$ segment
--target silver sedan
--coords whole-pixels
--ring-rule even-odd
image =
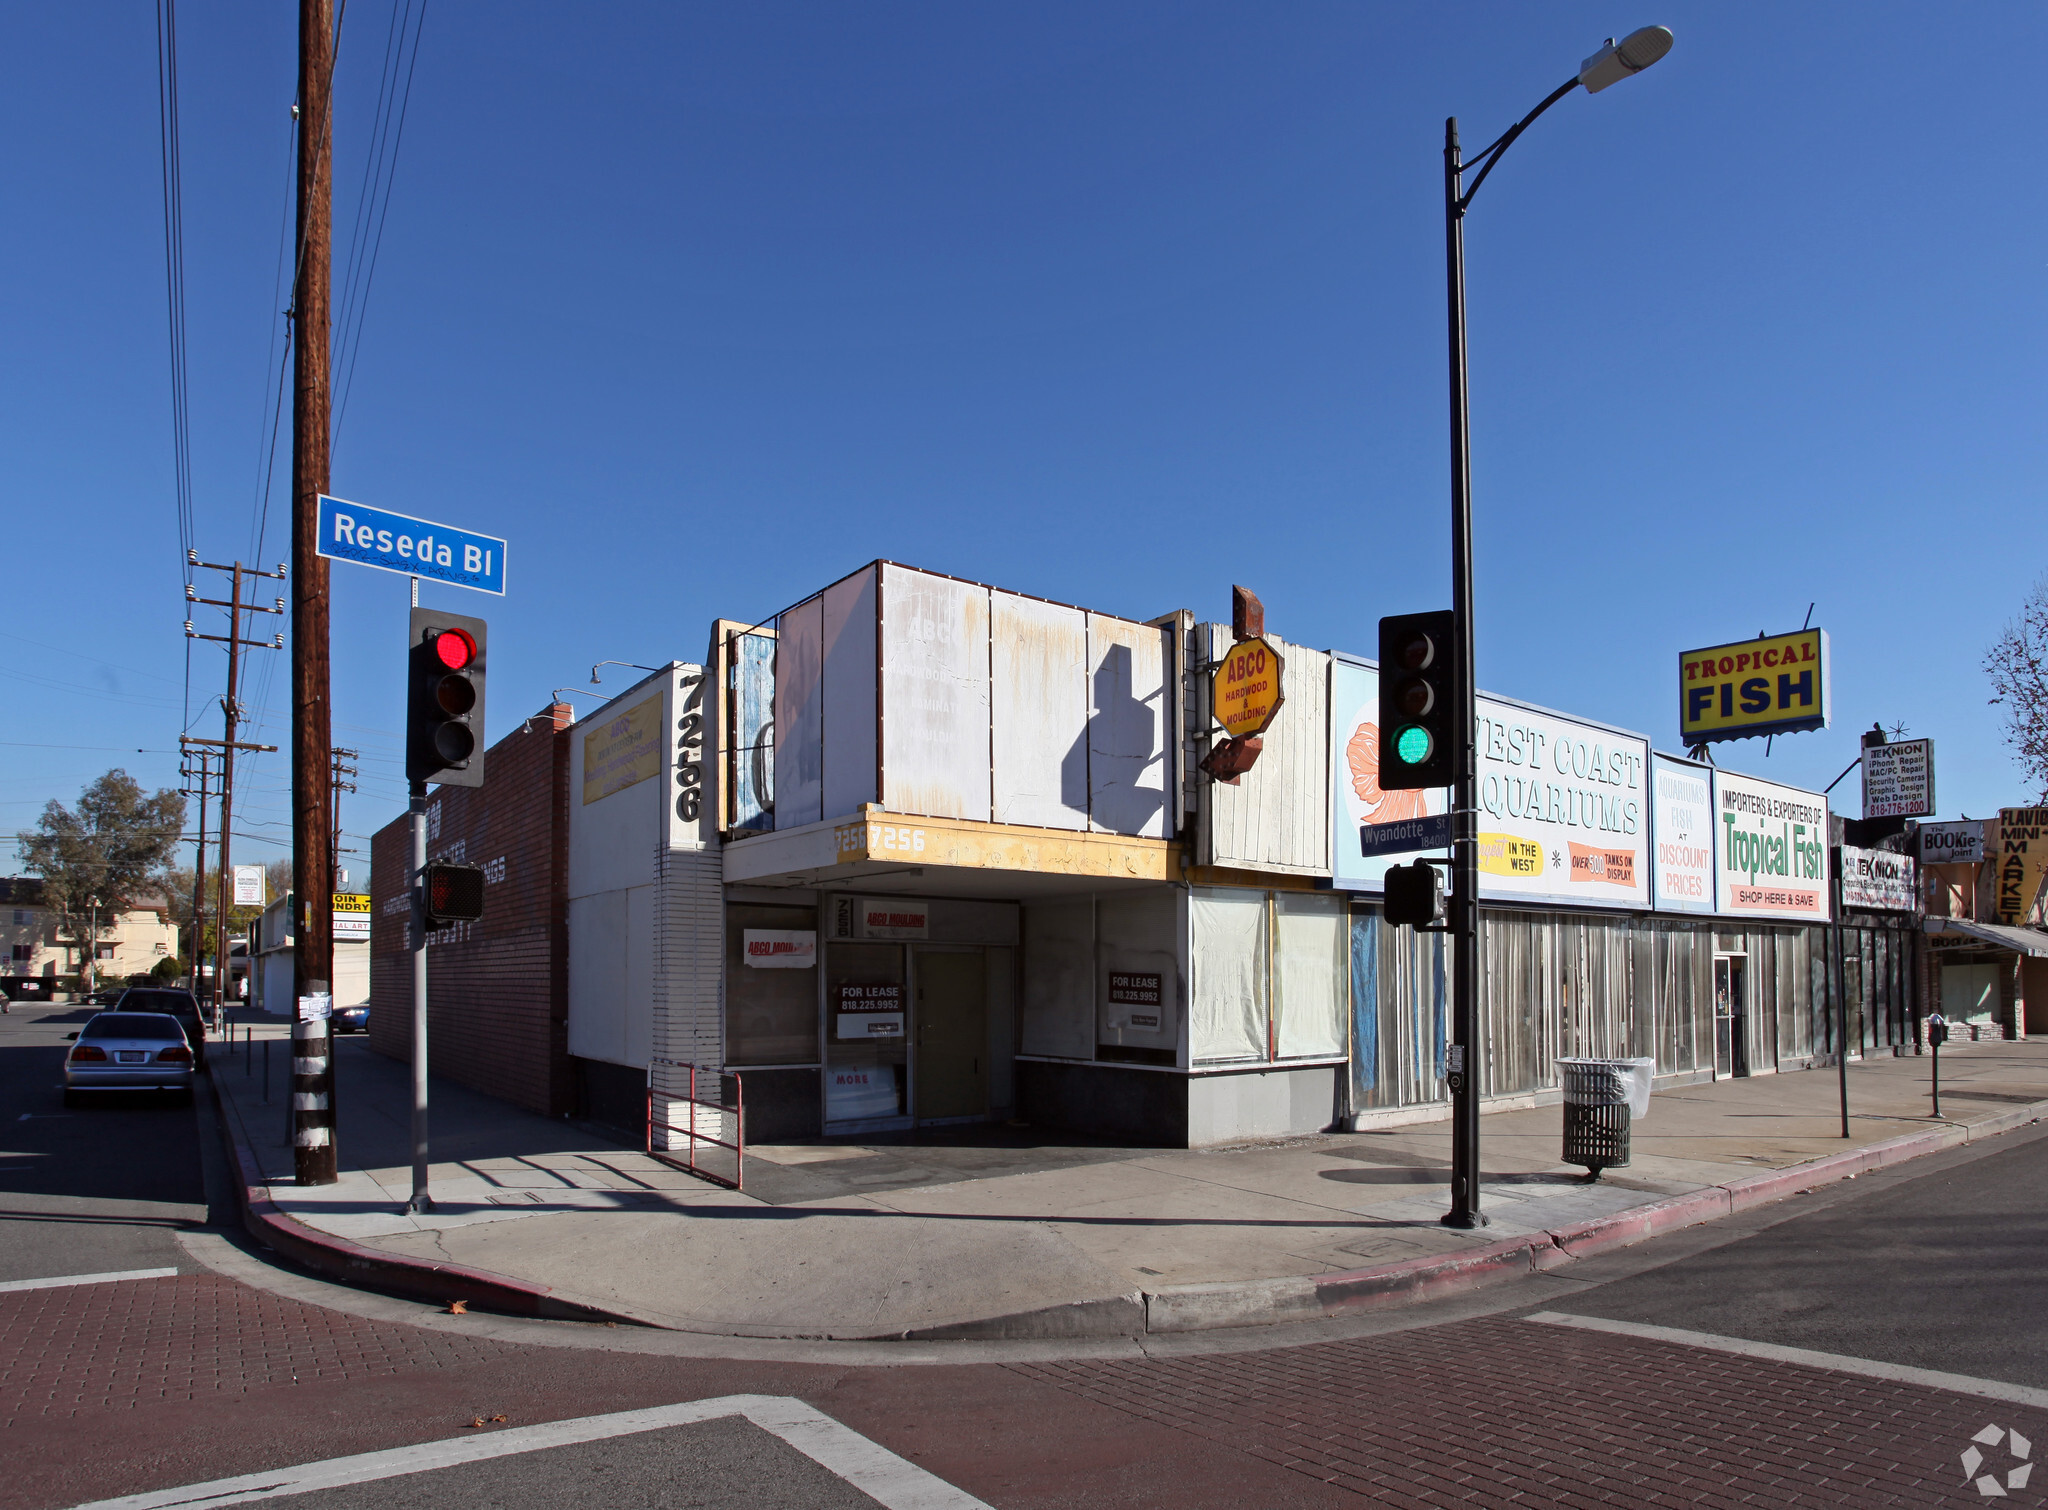
[[[65,1061],[65,1105],[80,1105],[80,1092],[98,1090],[117,1091],[160,1090],[190,1097],[194,1073],[194,1056],[184,1028],[176,1017],[157,1013],[106,1011],[93,1016],[79,1033]]]

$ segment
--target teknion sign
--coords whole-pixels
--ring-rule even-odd
[[[1680,729],[1686,745],[1826,728],[1829,721],[1829,645],[1825,630],[1812,629],[1683,652],[1679,659]]]
[[[1933,740],[1923,739],[1864,746],[1862,753],[1862,814],[1865,819],[1927,816],[1936,812]]]

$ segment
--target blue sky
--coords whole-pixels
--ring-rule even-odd
[[[1481,683],[1493,690],[1638,729],[1674,749],[1678,651],[1815,620],[1833,635],[1836,728],[1723,749],[1723,764],[1814,787],[1835,777],[1874,718],[1936,738],[1944,815],[2024,800],[1978,662],[2044,568],[2044,313],[2048,220],[2031,179],[2048,12],[2036,6],[1772,5],[486,5],[433,0],[332,480],[339,495],[508,537],[510,596],[428,589],[427,599],[492,619],[491,737],[605,659],[698,658],[712,617],[762,618],[877,555],[1142,618],[1182,607],[1224,617],[1233,580],[1260,591],[1276,634],[1370,655],[1378,616],[1449,601],[1440,144],[1446,114],[1483,144],[1570,74],[1603,37],[1660,20],[1679,38],[1665,63],[1597,97],[1570,96],[1517,145],[1476,202],[1468,231]],[[0,72],[8,213],[0,219],[0,483],[12,565],[0,669],[15,714],[0,750],[0,832],[114,764],[171,784],[186,685],[166,340],[153,10],[126,3],[6,9]],[[255,550],[295,67],[292,6],[184,7],[180,27],[193,465],[200,553],[220,561]],[[367,834],[403,806],[397,744],[404,579],[334,568],[335,737],[366,757],[346,826]],[[354,217],[390,3],[351,0],[338,65],[337,222]],[[247,833],[289,835],[284,766],[265,756],[245,775]],[[284,742],[288,668],[259,651],[260,734]],[[217,734],[218,654],[192,657],[194,732]],[[288,438],[260,560],[284,556]]]

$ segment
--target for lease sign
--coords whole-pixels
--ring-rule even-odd
[[[1828,813],[1825,796],[1717,770],[1713,779],[1716,828],[1716,902],[1720,913],[1825,922],[1831,915],[1828,879]]]
[[[1823,728],[1829,721],[1828,637],[1822,629],[1806,629],[1793,633],[1686,651],[1679,658],[1680,728],[1687,745]]]

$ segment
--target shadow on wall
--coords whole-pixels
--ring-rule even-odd
[[[1147,699],[1134,695],[1133,659],[1129,646],[1111,646],[1093,677],[1092,710],[1084,728],[1061,761],[1061,800],[1069,809],[1092,818],[1096,828],[1119,834],[1140,834],[1164,804],[1163,780],[1157,789],[1139,785],[1145,771],[1164,760],[1164,750],[1157,748],[1156,732],[1169,722],[1148,705],[1156,698],[1164,699],[1164,687]],[[1097,793],[1091,804],[1091,784]]]

